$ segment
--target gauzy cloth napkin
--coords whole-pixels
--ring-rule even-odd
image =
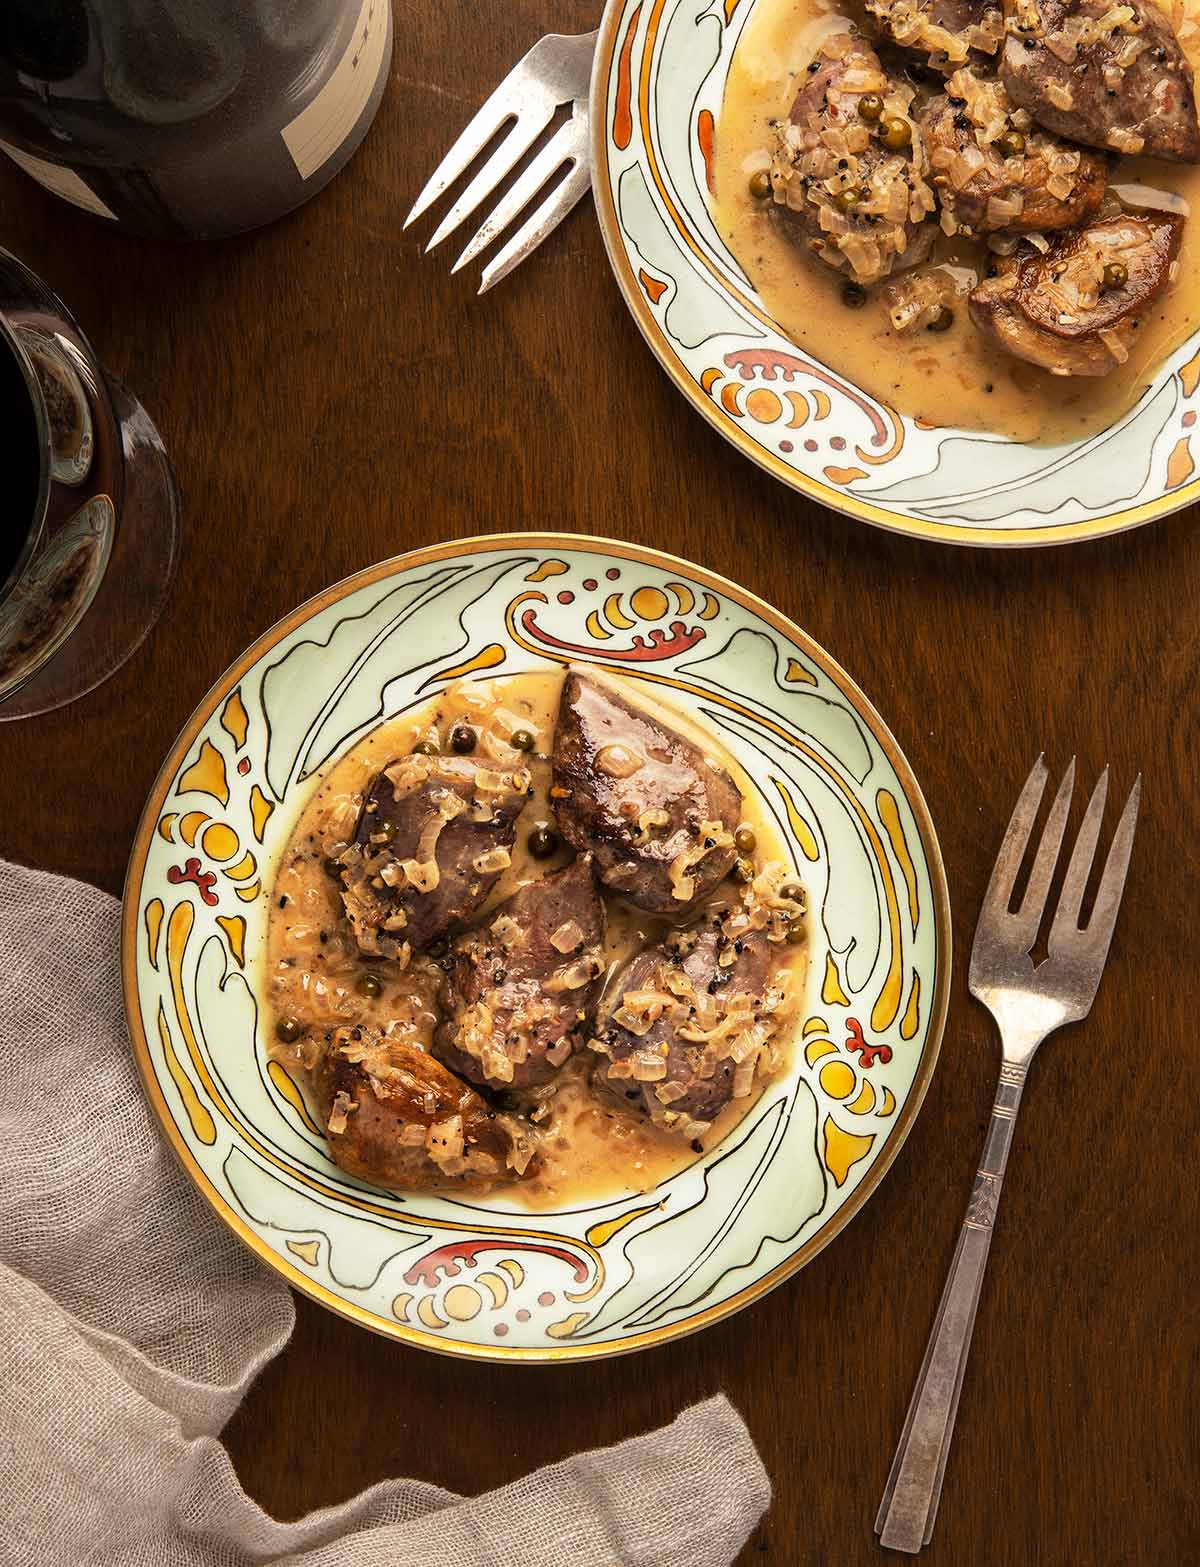
[[[289,1525],[274,1521],[247,1497],[217,1436],[261,1368],[285,1346],[295,1321],[290,1291],[226,1231],[180,1171],[144,1100],[121,1014],[117,901],[93,887],[0,863],[0,1347],[4,1359],[0,1416],[0,1562],[14,1567],[241,1567],[266,1561],[337,1567],[728,1567],[770,1501],[769,1478],[741,1420],[723,1396],[694,1406],[662,1430],[570,1458],[486,1495],[465,1500],[432,1484],[395,1479]]]

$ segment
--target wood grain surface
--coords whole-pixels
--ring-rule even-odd
[[[300,1299],[295,1339],[254,1388],[227,1434],[244,1485],[271,1512],[288,1518],[401,1472],[476,1493],[571,1452],[665,1423],[688,1403],[722,1388],[744,1414],[774,1480],[775,1502],[740,1560],[831,1567],[880,1560],[871,1527],[979,1155],[999,1057],[990,1021],[966,992],[966,963],[975,915],[1015,792],[1040,747],[1057,768],[1075,752],[1087,781],[1108,761],[1120,791],[1145,772],[1145,808],[1110,966],[1090,1020],[1055,1038],[1034,1066],[1012,1158],[930,1562],[995,1566],[1173,1563],[1200,1559],[1197,1295],[1200,786],[1196,680],[1200,566],[1194,511],[1117,538],[1051,552],[971,551],[898,539],[812,506],[742,461],[672,390],[625,313],[588,202],[512,279],[484,298],[400,220],[446,143],[514,60],[544,32],[589,29],[597,13],[574,0],[419,6],[402,0],[390,89],[376,127],[350,168],[312,205],[266,231],[222,245],[174,248],[122,237],[0,168],[0,241],[36,268],[69,301],[107,363],[145,400],[173,452],[187,507],[182,569],[165,619],[135,658],[103,688],[66,712],[0,728],[0,854],[120,889],[132,832],[161,758],[208,685],[259,632],[317,589],[369,563],[431,541],[502,529],[553,527],[643,541],[732,576],[794,618],[838,659],[877,704],[913,764],[940,833],[952,894],[957,946],[951,1013],[940,1065],[913,1133],[878,1193],[835,1244],[761,1304],[701,1335],[628,1360],[541,1370],[469,1365],[381,1341]]]

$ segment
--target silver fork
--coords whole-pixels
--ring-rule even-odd
[[[1000,1030],[1003,1059],[987,1137],[954,1257],[875,1524],[882,1546],[915,1553],[932,1538],[965,1368],[1007,1160],[1028,1067],[1040,1043],[1060,1026],[1084,1018],[1090,1011],[1109,950],[1129,863],[1141,792],[1141,776],[1135,781],[1114,836],[1087,927],[1079,929],[1080,908],[1092,865],[1107,794],[1107,767],[1094,788],[1073,850],[1048,939],[1048,957],[1036,969],[1029,955],[1041,925],[1074,789],[1075,764],[1073,759],[1051,806],[1020,908],[1010,913],[1011,897],[1049,774],[1040,756],[1019,797],[993,870],[977,926],[970,966],[969,989],[991,1012]]]
[[[557,171],[567,164],[569,172],[483,271],[479,293],[485,293],[524,260],[574,207],[590,187],[589,120],[588,96],[597,32],[580,35],[548,35],[535,44],[486,101],[445,156],[404,221],[406,229],[455,182],[509,120],[513,126],[440,223],[426,247],[427,253],[449,236],[490,195],[551,122],[558,107],[570,103],[573,113],[521,174],[459,256],[451,270],[455,273],[495,241]]]

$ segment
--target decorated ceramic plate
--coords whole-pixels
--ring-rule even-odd
[[[633,546],[562,535],[506,535],[429,548],[380,565],[326,590],[266,633],[215,685],[186,726],[160,773],[138,831],[124,898],[123,967],[129,1025],[147,1090],[174,1148],[212,1207],[260,1257],[321,1303],[376,1331],[439,1351],[490,1359],[561,1360],[620,1353],[685,1335],[748,1304],[803,1265],[838,1233],[876,1187],[911,1127],[934,1068],[945,1014],[951,927],[942,862],[927,810],[911,771],[880,717],[839,667],[794,625],[738,587],[685,562]],[[334,1164],[306,1088],[273,1050],[267,971],[273,879],[299,819],[345,753],[374,732],[464,682],[561,673],[568,663],[615,677],[705,728],[733,760],[808,897],[807,962],[783,1068],[729,1133],[662,1179],[535,1211],[512,1194],[398,1192],[363,1183]]]
[[[609,0],[599,37],[592,91],[593,189],[608,253],[627,305],[659,361],[684,396],[734,445],[773,475],[826,506],[907,534],[969,544],[1052,544],[1112,533],[1153,519],[1200,498],[1191,444],[1200,382],[1200,333],[1186,337],[1187,302],[1200,276],[1200,239],[1185,232],[1175,290],[1150,329],[1163,337],[1163,358],[1129,364],[1106,381],[1053,378],[997,351],[998,376],[971,376],[982,342],[960,300],[952,338],[924,338],[909,356],[907,396],[921,404],[913,414],[896,410],[886,313],[872,296],[868,311],[841,309],[834,273],[794,251],[795,277],[779,282],[786,242],[743,222],[744,234],[720,178],[726,175],[743,197],[749,161],[742,159],[746,91],[790,76],[822,0]],[[1196,170],[1158,163],[1110,176],[1121,197],[1148,201],[1146,180],[1168,188],[1161,201],[1183,212]],[[982,427],[962,428],[964,403],[973,399],[1021,437]],[[873,310],[878,312],[877,353],[850,340]],[[827,303],[800,297],[795,278],[819,274]],[[943,375],[935,360],[955,343],[961,377]],[[1038,440],[1019,432],[1037,426]],[[775,111],[786,119],[788,98]]]

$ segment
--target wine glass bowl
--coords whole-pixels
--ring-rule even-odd
[[[29,716],[65,705],[93,689],[124,663],[159,617],[174,573],[179,536],[177,488],[161,442],[147,415],[123,387],[105,374],[81,330],[60,300],[19,259],[0,249],[0,446],[14,503],[0,536],[0,721]]]

